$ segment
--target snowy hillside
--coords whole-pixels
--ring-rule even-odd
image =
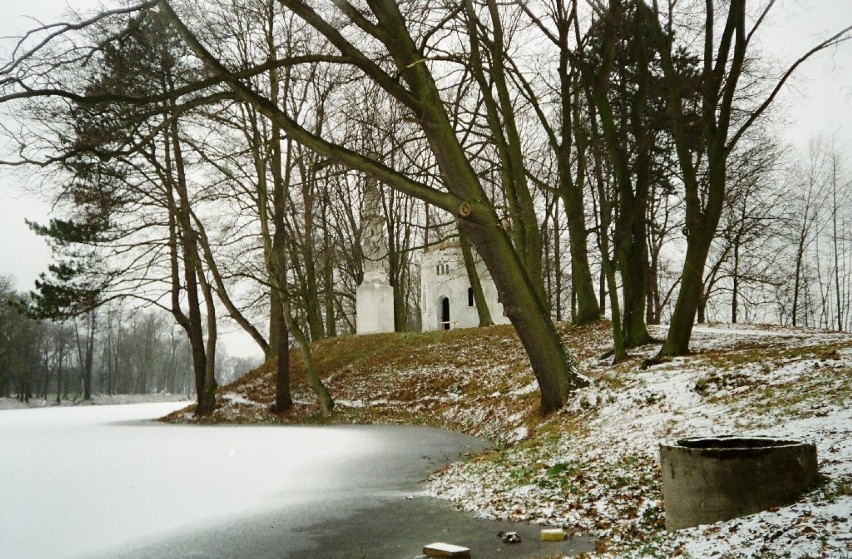
[[[746,557],[843,558],[852,556],[852,336],[795,330],[717,327],[697,329],[693,348],[697,354],[641,370],[638,358],[628,366],[612,369],[600,363],[586,362],[586,371],[596,382],[578,394],[574,406],[538,426],[541,431],[553,424],[553,433],[499,454],[452,467],[433,481],[433,492],[483,516],[520,519],[559,525],[600,536],[598,557]],[[682,437],[732,433],[775,436],[816,442],[821,471],[830,481],[794,506],[669,535],[664,532],[657,445],[660,441]],[[633,352],[640,358],[652,356],[657,348],[650,346]]]
[[[592,384],[577,393],[570,407],[543,419],[536,414],[537,388],[512,329],[501,327],[423,334],[400,334],[341,338],[318,343],[315,350],[320,370],[339,406],[331,422],[423,423],[442,426],[489,438],[499,449],[441,471],[431,482],[430,492],[482,517],[521,520],[560,526],[577,533],[591,533],[599,539],[595,557],[852,558],[852,335],[766,326],[720,325],[696,327],[692,355],[645,367],[643,363],[660,349],[656,344],[634,349],[628,361],[615,365],[600,357],[608,350],[608,324],[579,328],[561,327],[566,343],[579,359]],[[744,518],[666,534],[659,472],[658,443],[685,436],[732,434],[782,436],[817,443],[820,470],[827,482],[794,505]],[[221,391],[224,404],[212,421],[257,422],[292,422],[321,421],[304,382],[296,382],[297,409],[281,418],[267,411],[273,392],[271,363]],[[176,421],[192,420],[185,411],[172,417]],[[665,329],[654,329],[652,335],[663,338]],[[300,377],[296,358],[294,374]]]

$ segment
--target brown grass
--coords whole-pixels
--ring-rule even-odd
[[[300,352],[293,350],[290,355],[291,390],[296,405],[289,411],[279,415],[269,411],[275,395],[275,360],[268,361],[228,386],[219,388],[219,405],[212,415],[199,418],[191,416],[192,407],[170,415],[167,422],[304,424],[309,423],[352,423],[419,424],[443,427],[487,438],[499,446],[510,444],[521,438],[512,431],[525,429],[532,435],[583,427],[584,415],[560,415],[558,420],[543,421],[538,414],[538,391],[525,353],[511,325],[421,333],[396,333],[338,337],[319,341],[312,345],[317,371],[337,402],[334,414],[323,418],[307,382]],[[752,404],[793,406],[824,390],[833,392],[833,400],[848,401],[852,393],[849,368],[818,368],[839,356],[838,352],[852,345],[849,341],[789,348],[769,337],[760,340],[732,341],[730,347],[700,351],[688,357],[691,367],[709,371],[696,382],[695,391],[712,402],[740,398],[735,389],[749,386]],[[566,323],[556,325],[566,345],[581,365],[581,370],[599,386],[616,391],[630,385],[645,358],[657,351],[653,345],[635,349],[629,359],[615,365],[600,357],[610,348],[610,322],[603,321],[579,328]],[[779,386],[763,386],[774,369],[792,360],[814,360],[814,375],[805,375],[799,387],[784,386],[785,397],[779,398]]]
[[[312,347],[318,374],[338,401],[333,416],[323,419],[306,381],[303,361],[298,351],[290,351],[291,388],[295,406],[283,415],[268,411],[274,399],[276,360],[270,360],[231,384],[219,389],[220,407],[209,417],[193,418],[187,413],[191,408],[174,413],[166,420],[175,422],[194,421],[205,423],[412,423],[446,427],[489,438],[498,444],[511,438],[504,430],[532,426],[537,422],[538,392],[528,387],[535,380],[521,345],[511,325],[437,332],[379,334],[359,336],[344,336],[318,341]],[[569,349],[581,362],[605,352],[610,324],[602,322],[579,328],[564,324],[558,327]],[[227,395],[237,395],[253,404],[229,402]]]

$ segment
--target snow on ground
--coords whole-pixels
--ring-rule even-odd
[[[187,395],[164,394],[129,394],[107,395],[94,395],[91,400],[86,401],[79,399],[65,399],[61,401],[60,406],[92,405],[119,405],[164,402],[173,402],[188,401]],[[55,399],[33,398],[28,402],[21,402],[14,398],[8,398],[2,397],[0,401],[0,410],[55,407],[56,405]]]
[[[448,468],[432,480],[431,493],[486,518],[507,518],[562,526],[571,531],[592,533],[600,538],[597,552],[590,557],[793,558],[852,559],[852,336],[821,331],[716,325],[696,328],[692,346],[694,355],[641,368],[642,360],[654,356],[659,346],[647,346],[633,351],[634,358],[627,365],[615,369],[593,359],[584,360],[583,369],[595,382],[577,393],[571,406],[543,422],[528,442]],[[663,530],[664,517],[659,478],[658,444],[667,439],[735,433],[790,438],[817,443],[820,471],[829,481],[794,505],[730,521],[669,533]],[[664,330],[651,333],[662,338]]]
[[[498,449],[445,469],[432,478],[430,492],[482,517],[536,522],[598,537],[596,558],[637,557],[852,559],[852,335],[817,330],[760,325],[708,325],[695,327],[692,342],[693,355],[662,361],[655,360],[659,343],[633,349],[627,361],[614,365],[601,356],[611,347],[609,327],[603,323],[583,327],[557,326],[592,385],[576,392],[568,407],[542,420],[537,414],[538,388],[521,345],[509,326],[419,334],[386,334],[337,338],[316,343],[314,357],[338,406],[332,418],[319,418],[314,397],[291,361],[295,410],[279,416],[269,411],[274,395],[274,370],[268,364],[220,391],[220,406],[210,418],[195,418],[188,409],[172,418],[176,422],[289,423],[412,423],[438,426],[489,439]],[[666,534],[657,445],[675,438],[722,434],[778,436],[816,442],[821,472],[829,481],[793,505],[742,519]],[[658,340],[666,336],[663,327],[650,331]]]

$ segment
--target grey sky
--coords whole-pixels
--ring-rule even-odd
[[[780,100],[783,108],[780,112],[788,122],[783,128],[782,137],[802,149],[813,136],[834,134],[839,146],[852,147],[852,44],[848,43],[830,52],[822,53],[802,67]],[[49,207],[29,190],[36,182],[20,171],[14,172],[0,167],[0,275],[13,275],[19,290],[29,290],[38,274],[46,269],[51,254],[42,241],[30,232],[23,220],[47,221]],[[783,61],[793,60],[826,35],[852,23],[852,3],[848,0],[784,0],[775,9],[763,36],[766,50]],[[59,18],[68,7],[78,9],[98,5],[94,0],[29,0],[25,2],[2,0],[0,4],[0,36],[7,37],[20,33],[34,26],[36,22],[24,16],[30,16],[46,22]],[[9,41],[5,39],[0,45],[0,60],[7,61]]]

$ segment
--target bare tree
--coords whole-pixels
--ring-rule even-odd
[[[685,41],[687,37],[678,37],[675,33],[688,34],[688,30],[678,26],[673,15],[679,15],[675,1],[662,6],[656,1],[651,7],[640,0],[636,0],[637,9],[648,10],[653,38],[660,53],[664,78],[663,82],[685,195],[687,249],[683,266],[681,286],[661,355],[679,355],[687,353],[693,325],[701,294],[703,275],[709,249],[714,238],[724,205],[729,157],[745,134],[765,113],[786,81],[801,64],[816,53],[850,38],[851,25],[819,43],[790,65],[767,94],[757,101],[744,99],[743,94],[748,76],[747,57],[754,37],[774,3],[770,1],[757,8],[755,15],[750,18],[746,0],[733,0],[725,7],[709,0],[704,6],[697,27],[701,31],[694,54],[699,59],[700,99],[695,107],[690,107],[684,96],[684,83],[676,65],[677,41]]]
[[[572,297],[574,309],[573,322],[582,324],[597,320],[603,312],[595,294],[588,254],[588,234],[584,195],[588,170],[584,158],[585,143],[581,115],[580,76],[576,62],[583,49],[580,26],[579,4],[577,0],[558,0],[547,6],[535,7],[526,2],[515,1],[548,46],[554,49],[552,58],[557,64],[552,82],[546,70],[535,73],[526,72],[510,57],[513,80],[517,81],[520,93],[530,105],[541,127],[555,162],[556,175],[556,190],[563,203],[570,244]],[[547,101],[553,97],[553,107],[549,110]],[[540,186],[549,182],[537,177]],[[552,92],[558,92],[554,99]]]
[[[326,15],[301,2],[287,0],[282,3],[312,26],[352,64],[410,111],[430,145],[447,190],[437,190],[393,170],[383,163],[334,143],[302,127],[275,103],[240,80],[237,73],[223,65],[188,28],[166,2],[157,4],[171,20],[190,47],[216,77],[224,81],[235,95],[258,108],[293,139],[342,164],[367,172],[382,182],[457,215],[465,232],[485,261],[501,295],[506,311],[527,351],[541,391],[541,411],[547,413],[563,406],[571,390],[583,383],[572,358],[565,348],[551,321],[541,294],[540,284],[531,273],[525,257],[538,258],[526,245],[516,247],[506,230],[497,226],[501,221],[455,132],[430,65],[426,48],[433,31],[429,19],[438,15],[428,11],[413,11],[410,20],[403,17],[397,5],[391,2],[370,2],[371,19],[347,5],[341,5],[337,17],[346,17],[364,40],[376,42],[390,58],[402,81],[397,81],[374,59],[353,43],[356,37],[346,38],[330,20],[331,14]],[[416,30],[424,44],[420,47],[408,29]],[[429,16],[425,20],[414,16]]]
[[[203,101],[194,98],[183,105],[179,92],[195,74],[179,51],[180,43],[162,18],[148,12],[135,13],[138,8],[108,12],[78,26],[62,27],[58,33],[50,33],[37,49],[25,52],[4,69],[9,79],[4,82],[4,101],[30,100],[31,113],[38,125],[37,139],[20,137],[20,162],[59,170],[72,179],[58,186],[57,199],[71,215],[70,219],[57,219],[37,230],[54,238],[60,246],[71,247],[69,254],[83,246],[88,252],[89,261],[73,267],[63,262],[53,266],[37,287],[46,306],[76,316],[116,298],[131,297],[168,308],[185,331],[193,351],[199,413],[208,413],[215,405],[215,362],[216,318],[211,289],[203,265],[193,215],[193,196],[181,120],[187,109]],[[50,41],[61,38],[69,44],[69,50],[53,52]],[[122,38],[121,42],[98,42],[102,36]],[[148,97],[146,104],[127,101],[135,97]],[[82,28],[84,34],[71,37],[70,29]],[[38,71],[45,66],[54,70],[45,74]],[[168,294],[154,288],[166,286]],[[37,86],[24,85],[30,78]]]
[[[774,289],[778,284],[779,275],[775,273],[779,266],[778,236],[784,220],[783,212],[780,165],[783,152],[767,137],[756,137],[748,145],[742,144],[732,157],[728,169],[728,186],[718,234],[709,254],[701,300],[697,312],[697,322],[705,322],[707,308],[712,306],[711,300],[716,292],[724,295],[729,305],[729,320],[733,323],[740,321],[742,308],[741,301],[749,299],[768,289]]]

